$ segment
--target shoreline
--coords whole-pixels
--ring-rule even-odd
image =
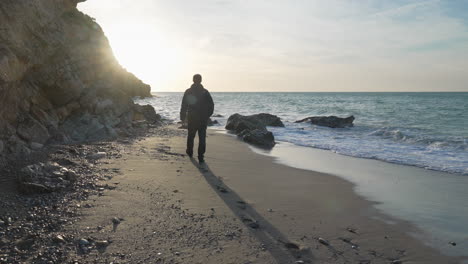
[[[274,162],[296,168],[330,174],[352,183],[357,194],[374,203],[374,207],[386,214],[401,220],[409,221],[425,232],[414,235],[425,243],[449,255],[467,257],[468,255],[464,249],[468,246],[468,241],[465,235],[468,231],[462,223],[468,222],[468,216],[463,214],[463,210],[453,210],[453,208],[466,208],[466,186],[468,186],[468,179],[462,175],[426,169],[413,166],[391,163],[383,161],[348,156],[325,150],[308,147],[300,146],[287,142],[280,142],[271,150],[264,150],[250,145],[250,149],[254,152],[274,158]],[[452,241],[457,243],[457,247],[450,245]]]

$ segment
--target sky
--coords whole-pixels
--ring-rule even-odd
[[[388,0],[203,0],[199,1],[175,0],[89,0],[78,5],[80,10],[96,19],[109,39],[115,55],[121,64],[151,86],[153,91],[183,91],[190,86],[193,74],[202,73],[204,86],[211,91],[282,91],[341,92],[364,91],[378,92],[387,91],[468,91],[468,0]]]

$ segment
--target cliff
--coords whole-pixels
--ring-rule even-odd
[[[84,0],[0,0],[0,157],[28,154],[34,149],[38,149],[48,142],[74,142],[112,137],[121,130],[131,126],[136,108],[131,99],[135,96],[150,96],[150,87],[122,68],[116,60],[108,41],[99,25],[90,17],[77,10],[76,5]]]

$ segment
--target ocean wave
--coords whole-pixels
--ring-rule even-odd
[[[270,128],[278,141],[283,141],[302,146],[329,150],[339,154],[361,158],[374,159],[394,163],[415,166],[428,169],[468,175],[468,138],[465,131],[468,124],[463,117],[464,110],[456,106],[461,104],[464,99],[459,96],[449,95],[451,101],[441,102],[440,95],[436,95],[438,104],[426,104],[413,95],[351,94],[297,94],[291,93],[273,94],[238,93],[220,94],[214,93],[213,97],[216,103],[215,112],[224,116],[216,119],[220,124],[217,129],[222,128],[230,114],[254,114],[260,111],[279,115],[285,123],[286,128]],[[354,114],[356,118],[355,127],[344,129],[335,129],[293,122],[306,116],[321,115],[331,115],[344,116]],[[172,93],[153,98],[138,100],[142,104],[151,104],[163,117],[177,121],[182,93]],[[456,104],[452,100],[462,100]],[[439,114],[447,118],[438,118]]]

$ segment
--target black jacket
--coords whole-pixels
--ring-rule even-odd
[[[182,101],[180,114],[180,118],[183,122],[187,116],[189,122],[195,122],[206,123],[211,115],[213,114],[214,109],[214,105],[213,100],[208,90],[204,89],[203,85],[199,84],[193,84],[190,88],[185,91]]]

